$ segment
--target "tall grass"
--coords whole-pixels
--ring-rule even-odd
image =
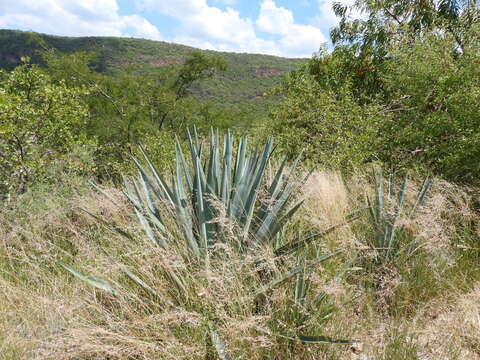
[[[298,273],[282,286],[272,289],[266,301],[250,301],[252,293],[264,284],[263,274],[274,277],[301,264],[302,258],[288,257],[282,262],[276,261],[272,248],[265,246],[242,256],[228,243],[215,245],[209,272],[184,255],[184,242],[173,243],[167,250],[153,246],[119,189],[104,188],[115,204],[80,181],[68,192],[59,183],[56,188],[40,188],[25,195],[1,210],[0,227],[0,359],[214,359],[219,357],[218,346],[232,359],[477,359],[480,330],[478,320],[479,291],[478,254],[475,249],[479,236],[479,222],[471,192],[439,180],[433,181],[429,197],[416,218],[405,224],[405,229],[418,245],[416,251],[389,263],[383,274],[382,286],[370,286],[378,275],[365,267],[374,257],[368,245],[374,235],[372,222],[367,214],[350,223],[345,221],[350,214],[365,207],[365,192],[375,194],[375,184],[369,177],[360,173],[353,178],[343,179],[339,173],[316,172],[301,189],[307,201],[281,234],[286,242],[295,240],[299,234],[320,232],[340,223],[346,223],[307,251],[311,256],[340,248],[345,249],[343,253],[305,272]],[[75,278],[61,268],[60,262],[115,288],[115,294],[103,291]],[[331,345],[299,342],[298,335],[321,336],[352,340],[352,344]],[[406,190],[406,202],[412,205],[422,183],[413,176]],[[166,274],[182,274],[183,282],[178,283]],[[319,300],[319,310],[312,315],[311,304]],[[310,295],[304,299],[302,287],[308,287]],[[214,322],[216,335],[212,336],[209,322]],[[72,188],[71,180],[64,187]]]

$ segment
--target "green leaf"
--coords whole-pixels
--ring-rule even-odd
[[[316,258],[292,269],[278,277],[269,283],[263,286],[255,292],[253,297],[256,298],[261,295],[262,295],[271,290],[275,287],[288,280],[298,274],[320,263],[341,252],[343,250],[338,250],[327,254],[323,255]]]
[[[93,277],[85,275],[81,273],[69,266],[65,264],[59,263],[61,264],[59,265],[72,274],[76,277],[84,281],[97,288],[112,294],[116,295],[117,291],[109,284],[105,282],[99,280]]]
[[[294,253],[296,251],[301,248],[303,248],[317,240],[323,238],[334,231],[343,226],[347,225],[351,222],[361,217],[361,214],[355,213],[347,216],[347,220],[343,223],[338,224],[334,225],[327,229],[321,232],[316,233],[305,238],[297,240],[290,242],[275,250],[274,253],[277,256],[282,256]]]
[[[125,274],[133,281],[142,288],[149,293],[160,299],[165,303],[170,306],[174,307],[175,306],[172,302],[161,295],[152,288],[137,276],[127,269],[124,269]]]
[[[209,323],[209,328],[210,336],[212,343],[214,346],[216,350],[216,352],[220,360],[230,360],[230,358],[227,353],[226,349],[218,334],[218,333],[213,325]]]

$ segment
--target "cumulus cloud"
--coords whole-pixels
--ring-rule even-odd
[[[136,0],[142,10],[157,11],[162,14],[176,18],[179,22],[180,26],[173,41],[204,48],[226,51],[249,52],[262,53],[292,57],[308,57],[326,40],[319,29],[310,25],[301,25],[296,23],[292,12],[281,7],[277,7],[273,0],[262,0],[260,7],[260,14],[255,23],[250,18],[242,18],[238,11],[230,7],[223,10],[217,7],[208,5],[206,0],[179,0],[175,1],[153,0]],[[263,38],[257,34],[263,32],[269,35],[267,39]],[[223,4],[229,1],[223,0]]]
[[[179,0],[175,1],[153,0],[143,0],[139,4],[142,9],[158,12],[175,18],[179,21],[180,25],[176,35],[172,40],[176,42],[181,42],[189,45],[206,47],[222,50],[227,50],[248,51],[250,47],[249,44],[256,41],[256,36],[254,27],[250,19],[241,17],[238,11],[228,7],[224,11],[216,7],[210,6],[203,0]]]
[[[354,5],[355,0],[318,0],[319,10],[319,14],[315,18],[314,23],[318,26],[325,32],[338,25],[339,21],[334,12],[332,7],[334,2],[338,2],[342,4],[346,5],[350,7]],[[362,14],[358,9],[351,9],[348,15],[350,18],[355,19],[361,18]]]
[[[136,14],[121,17],[118,12],[119,8],[116,0],[45,0],[41,1],[21,0],[0,0],[0,28],[15,28],[36,31],[56,35],[79,36],[132,36],[160,40],[162,37],[159,30],[146,19]]]
[[[273,0],[264,0],[261,5],[260,13],[256,23],[257,27],[262,31],[278,36],[278,42],[281,50],[289,54],[299,56],[309,56],[320,47],[321,44],[326,42],[326,38],[318,28],[311,25],[301,25],[295,23],[293,13],[289,10],[282,7],[277,7]]]
[[[258,0],[259,14],[257,18],[244,17],[232,6],[239,0],[211,0],[215,6],[205,0],[135,0],[138,14],[120,15],[118,0],[0,0],[0,28],[13,28],[36,31],[56,35],[79,36],[131,36],[157,40],[161,39],[207,49],[226,51],[261,53],[291,57],[308,57],[319,48],[326,39],[319,27],[297,23],[291,10],[276,5],[275,0]],[[158,28],[141,15],[143,11],[154,12],[176,19],[179,25],[168,39],[162,36]]]

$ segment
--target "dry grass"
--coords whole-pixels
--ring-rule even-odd
[[[180,243],[165,251],[152,247],[141,231],[118,189],[107,189],[119,207],[91,190],[61,199],[58,193],[28,194],[10,209],[3,209],[0,223],[0,359],[209,359],[209,347],[205,345],[208,322],[214,322],[233,359],[456,359],[480,359],[480,280],[469,268],[479,265],[478,256],[470,249],[478,238],[478,216],[473,209],[471,198],[465,191],[448,183],[436,181],[427,204],[415,220],[405,225],[406,232],[420,244],[414,254],[404,258],[400,257],[386,267],[367,269],[364,265],[371,261],[366,246],[372,228],[367,216],[343,226],[311,249],[344,248],[345,252],[308,275],[314,293],[330,293],[328,305],[337,309],[326,322],[318,315],[305,322],[297,322],[297,316],[310,310],[296,306],[293,300],[294,281],[288,286],[277,288],[266,302],[254,304],[250,300],[252,292],[262,284],[261,274],[277,274],[284,268],[295,265],[294,258],[279,266],[272,259],[271,249],[261,249],[243,258],[227,245],[214,247],[210,271],[187,260]],[[305,187],[308,202],[298,217],[297,232],[303,229],[319,231],[343,222],[348,215],[364,206],[364,192],[373,190],[366,176],[358,176],[345,182],[339,173],[317,172]],[[118,296],[104,293],[73,277],[58,266],[58,262],[67,263],[87,274],[109,282],[119,292]],[[314,334],[355,340],[353,345],[301,344],[276,336],[272,332],[279,334]],[[86,209],[131,234],[134,240],[126,239],[112,227],[100,223],[81,209]],[[158,294],[153,295],[125,276],[125,269],[132,271]],[[185,290],[170,276],[172,272],[180,277]],[[419,184],[412,183],[409,194],[414,194]]]

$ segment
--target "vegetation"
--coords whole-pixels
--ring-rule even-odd
[[[337,45],[331,53],[321,51],[302,68],[290,75],[276,91],[284,94],[284,101],[273,110],[273,130],[283,139],[285,152],[294,154],[302,144],[307,144],[307,157],[328,166],[349,166],[379,160],[391,166],[402,167],[423,166],[453,181],[476,183],[480,175],[477,160],[479,118],[478,101],[480,77],[478,70],[479,42],[479,4],[471,1],[448,14],[432,6],[438,3],[451,6],[459,2],[427,1],[413,4],[407,1],[359,1],[356,6],[364,10],[367,20],[347,21],[349,10],[343,7],[336,7],[336,12],[343,16],[339,27],[332,31],[332,39]]]
[[[87,148],[90,144],[86,136],[86,122],[88,115],[88,108],[81,102],[81,97],[88,94],[88,89],[84,87],[68,88],[63,80],[54,85],[48,75],[42,74],[36,66],[31,67],[27,63],[16,68],[10,73],[0,72],[1,81],[0,90],[0,131],[2,138],[0,145],[1,155],[0,167],[2,175],[0,179],[3,188],[1,192],[5,194],[12,192],[17,193],[22,193],[29,182],[43,178],[48,167],[55,161],[59,161],[65,153],[73,150],[75,146]],[[70,165],[75,166],[75,159],[68,159]],[[77,166],[84,167],[80,162]]]
[[[187,46],[156,41],[128,38],[98,37],[63,37],[8,30],[0,30],[0,68],[11,70],[16,66],[21,65],[21,56],[30,56],[33,63],[45,64],[38,52],[47,48],[52,48],[62,53],[70,54],[81,51],[98,54],[96,58],[91,64],[91,68],[97,72],[114,76],[119,76],[126,72],[141,75],[154,76],[168,67],[181,66],[184,62],[195,49]],[[238,110],[253,107],[258,114],[265,115],[265,108],[268,103],[262,96],[269,88],[279,83],[282,75],[296,68],[307,60],[303,59],[289,59],[266,55],[229,53],[223,52],[201,51],[208,56],[220,56],[228,66],[218,78],[204,80],[194,88],[194,93],[197,98],[212,101],[228,108],[233,107]]]
[[[0,359],[121,359],[275,359],[480,359],[479,289],[480,72],[480,9],[477,1],[357,1],[352,9],[335,3],[334,10],[341,20],[331,34],[333,49],[322,49],[298,69],[299,61],[263,56],[196,51],[183,46],[132,39],[96,38],[67,38],[0,30],[0,61],[7,68],[0,73],[0,292]],[[350,17],[353,9],[364,11],[360,19]],[[270,87],[265,98],[255,99]],[[292,70],[281,80],[280,73]]]

